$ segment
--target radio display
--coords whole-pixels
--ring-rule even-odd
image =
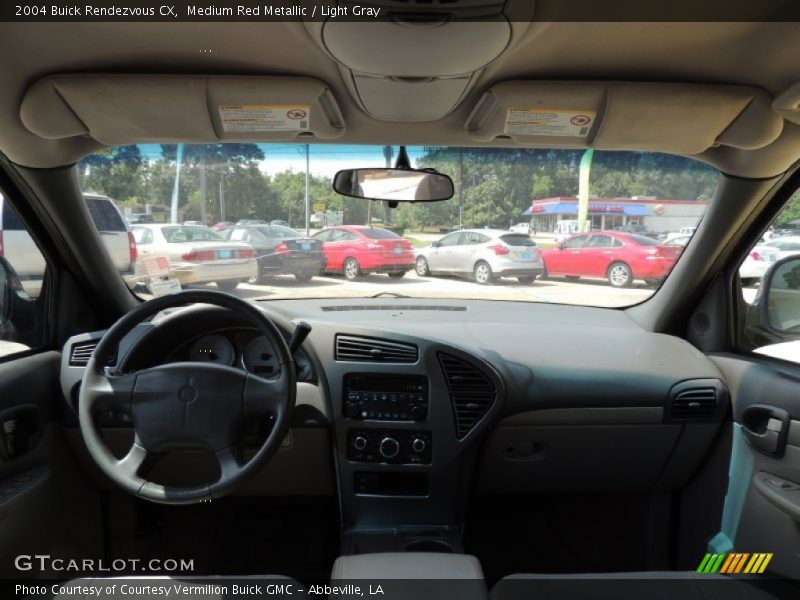
[[[425,376],[413,375],[366,374],[349,373],[344,376],[343,412],[346,417],[359,420],[402,421],[424,421],[427,415],[428,399],[428,381]]]

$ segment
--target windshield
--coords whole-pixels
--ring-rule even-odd
[[[338,195],[331,187],[333,175],[344,169],[394,166],[399,147],[238,143],[207,145],[143,145],[114,148],[87,157],[77,166],[84,192],[109,198],[129,229],[139,222],[162,228],[164,240],[135,231],[131,241],[148,250],[119,261],[127,283],[143,298],[174,289],[195,287],[220,288],[250,299],[371,297],[378,294],[424,298],[486,299],[622,307],[642,302],[655,292],[680,258],[684,242],[672,242],[698,225],[717,186],[717,170],[688,158],[653,153],[487,148],[407,147],[411,167],[436,170],[453,178],[454,198],[440,202],[402,202],[398,205]],[[222,249],[198,253],[170,250],[171,243],[234,240],[241,246],[251,245],[254,251]],[[109,213],[95,220],[110,228],[115,216]],[[279,244],[255,244],[263,237],[284,240]]]

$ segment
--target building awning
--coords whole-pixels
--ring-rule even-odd
[[[640,204],[594,202],[590,201],[588,211],[590,215],[600,215],[604,214],[634,216],[646,216],[648,213],[647,206]],[[577,216],[577,202],[555,202],[544,204],[533,204],[521,214],[525,216],[538,215],[562,215]]]

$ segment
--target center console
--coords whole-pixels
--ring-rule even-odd
[[[474,355],[443,344],[394,332],[377,332],[354,325],[315,323],[310,336],[324,370],[332,417],[343,526],[343,554],[426,551],[455,554],[460,553],[460,530],[479,440],[501,408],[505,390],[503,380],[495,368]]]

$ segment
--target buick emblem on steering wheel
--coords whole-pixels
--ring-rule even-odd
[[[198,396],[197,390],[190,383],[181,387],[178,391],[178,399],[183,403],[188,404],[196,400]]]

